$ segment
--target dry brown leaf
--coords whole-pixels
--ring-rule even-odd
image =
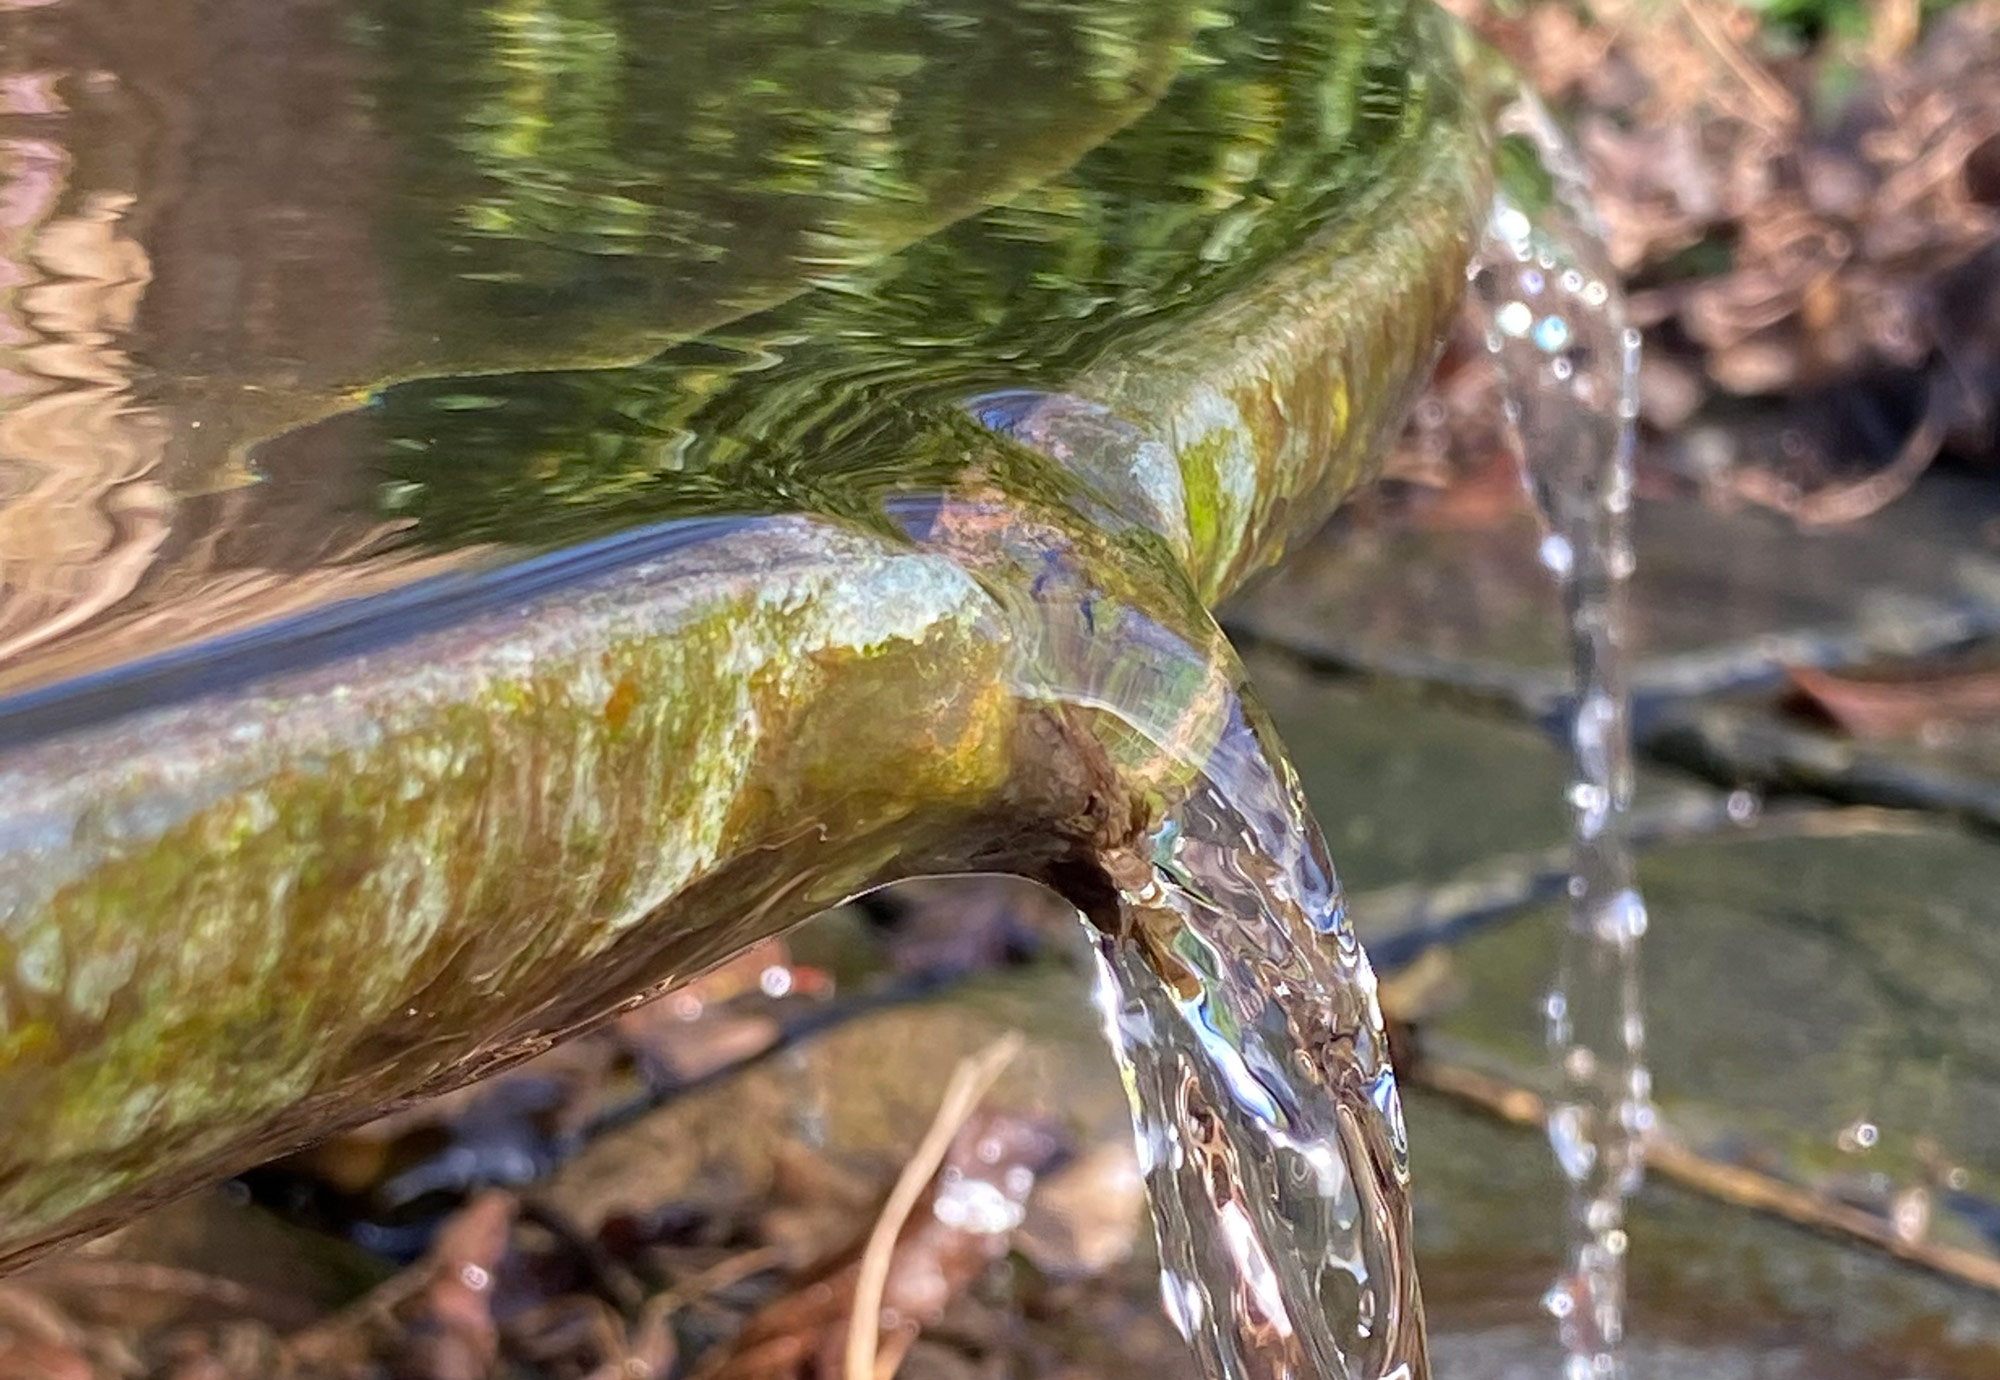
[[[1899,679],[1849,678],[1807,668],[1792,668],[1787,672],[1794,689],[1813,708],[1857,738],[1874,739],[1917,735],[1932,725],[1967,725],[2000,722],[2000,670],[1922,672]]]
[[[92,1366],[83,1354],[61,1343],[27,1339],[0,1342],[0,1380],[96,1380]]]
[[[15,1285],[0,1285],[0,1380],[94,1380],[95,1371],[80,1346],[80,1332],[70,1319],[33,1289]]]

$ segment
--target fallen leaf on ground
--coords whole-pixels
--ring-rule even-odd
[[[1924,671],[1897,679],[1844,677],[1808,668],[1789,668],[1787,675],[1802,701],[1857,738],[1870,739],[1912,736],[1939,725],[1962,726],[2000,722],[2000,670]]]
[[[95,1370],[78,1346],[78,1329],[60,1312],[30,1288],[0,1284],[0,1380],[94,1380]]]

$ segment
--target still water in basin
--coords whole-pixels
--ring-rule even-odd
[[[0,688],[23,689],[455,566],[688,514],[808,511],[865,520],[889,493],[949,485],[966,460],[921,414],[994,387],[1069,385],[1114,342],[1129,354],[1247,285],[1316,234],[1378,215],[1409,155],[1456,115],[1434,18],[1402,4],[1249,0],[1214,8],[1107,0],[966,0],[961,5],[612,3],[119,5],[115,0],[64,0],[5,14],[11,271]]]
[[[1159,1218],[1168,1308],[1215,1376],[1417,1377],[1427,1371],[1408,1225],[1409,1152],[1373,989],[1315,825],[1206,607],[1313,525],[1366,471],[1436,347],[1485,201],[1485,136],[1458,74],[1455,35],[1429,7],[1351,0],[698,4],[643,0],[178,5],[59,0],[3,13],[7,399],[0,434],[0,1094],[23,1113],[0,1137],[0,1260],[41,1249],[138,1201],[510,1059],[852,893],[911,872],[1011,869],[1057,885],[1096,926],[1107,1028],[1121,1057]],[[1617,823],[1629,785],[1611,613],[1620,566],[1622,342],[1602,284],[1540,207],[1502,202],[1482,283],[1565,575],[1579,632],[1579,916],[1631,915]],[[1608,1251],[1628,1153],[1585,1071],[1576,1100],[1591,1250]],[[1616,1268],[1586,1253],[1575,1302],[1596,1329],[1572,1348],[1600,1373],[1616,1368]],[[1523,352],[1511,327],[1529,270],[1557,275]],[[1636,1083],[1636,1034],[1611,1061],[1594,1018],[1569,1044]],[[1588,941],[1566,1009],[1593,1009],[1603,964]]]

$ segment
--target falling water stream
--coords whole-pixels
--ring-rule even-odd
[[[1100,996],[1107,1032],[1124,1072],[1160,1237],[1163,1297],[1168,1314],[1196,1349],[1208,1375],[1236,1378],[1417,1376],[1424,1374],[1423,1322],[1409,1241],[1408,1145],[1370,968],[1351,929],[1333,872],[1291,772],[1242,698],[1224,701],[1222,736],[1197,787],[1127,854],[1109,858],[1124,933],[1099,935]]]
[[[1648,915],[1635,883],[1626,823],[1634,784],[1623,648],[1624,585],[1634,563],[1628,529],[1639,336],[1626,322],[1578,158],[1539,104],[1523,93],[1500,116],[1502,183],[1474,271],[1475,296],[1505,389],[1507,416],[1521,449],[1526,479],[1545,523],[1542,560],[1562,584],[1576,685],[1571,719],[1573,850],[1569,913],[1558,974],[1545,1002],[1546,1030],[1561,1086],[1547,1123],[1556,1158],[1571,1187],[1566,1269],[1544,1299],[1559,1325],[1569,1380],[1623,1376],[1625,1205],[1642,1172],[1644,1139],[1653,1119],[1640,993],[1639,946]]]
[[[1096,917],[1104,1030],[1123,1071],[1160,1240],[1164,1307],[1213,1377],[1402,1380],[1429,1374],[1406,1196],[1411,1159],[1370,966],[1353,932],[1320,834],[1268,729],[1232,683],[1207,699],[1221,725],[1194,787],[1125,849],[1102,857],[1118,898],[1114,924]],[[1579,164],[1546,114],[1524,96],[1502,115],[1505,169],[1473,275],[1474,299],[1497,364],[1529,487],[1546,524],[1541,557],[1563,586],[1577,686],[1572,717],[1574,850],[1569,925],[1545,1015],[1562,1086],[1548,1130],[1571,1195],[1566,1267],[1544,1301],[1558,1321],[1567,1380],[1623,1376],[1625,1203],[1641,1176],[1643,1139],[1652,1119],[1639,989],[1638,944],[1647,924],[1625,832],[1633,781],[1621,633],[1638,344],[1604,259]],[[1187,736],[1185,725],[1153,725],[1129,693],[1081,695],[1159,745]],[[1102,662],[1107,644],[1166,668],[1195,664],[1153,635],[1132,646],[1129,625],[1092,630]]]
[[[1100,943],[1100,996],[1109,1035],[1126,1077],[1161,1244],[1163,1297],[1170,1317],[1195,1347],[1207,1374],[1222,1378],[1425,1376],[1424,1328],[1409,1240],[1407,1139],[1368,962],[1355,939],[1317,832],[1305,817],[1291,772],[1274,761],[1238,702],[1208,778],[1151,836],[1152,856],[1132,856],[1119,882],[1123,915],[1145,941]]]

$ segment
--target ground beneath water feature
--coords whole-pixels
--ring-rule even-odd
[[[695,1367],[752,1312],[786,1293],[787,1268],[855,1241],[930,1120],[955,1061],[1012,1028],[1032,1034],[990,1101],[1054,1137],[1001,1263],[957,1272],[957,1291],[904,1361],[905,1377],[1192,1375],[1183,1347],[1160,1313],[1119,1088],[1083,996],[1087,972],[1070,920],[1038,892],[937,886],[809,926],[786,959],[768,953],[678,1002],[470,1096],[402,1118],[158,1215],[105,1244],[7,1283],[0,1323],[55,1376],[67,1356],[94,1358],[103,1374],[268,1375],[285,1339],[318,1327],[325,1373],[468,1374],[589,1374],[644,1342],[645,1301],[673,1295],[672,1346]],[[1547,579],[1528,556],[1509,577],[1492,541],[1411,524],[1343,531],[1236,612],[1252,669],[1350,884],[1351,906],[1417,1067],[1407,1077],[1418,1247],[1439,1377],[1547,1376],[1559,1358],[1534,1305],[1556,1269],[1562,1189],[1542,1139],[1424,1087],[1440,1067],[1535,1091],[1546,1074],[1536,1004],[1551,967],[1565,832],[1563,753],[1537,725],[1538,700],[1492,694],[1478,635],[1547,610]],[[1761,765],[1673,753],[1641,764],[1636,825],[1654,924],[1646,957],[1657,1098],[1671,1136],[1706,1163],[1748,1171],[1966,1258],[2000,1262],[2000,1059],[1984,997],[2000,969],[1989,898],[2000,893],[2000,842],[1947,812],[1739,794]],[[1631,1207],[1633,1373],[1765,1378],[1985,1377],[2000,1367],[2000,1294],[1656,1177]],[[1951,598],[1970,611],[2000,501],[1944,476],[1860,529],[1803,537],[1766,518],[1671,502],[1640,505],[1639,676],[1675,656],[1747,666],[1745,647],[1769,650],[1763,673],[1658,702],[1641,738],[1673,746],[1665,727],[1725,711],[1829,751],[1855,744],[1785,706],[1779,664],[1812,645],[1879,655],[1884,608]],[[525,1205],[480,1257],[502,1288],[455,1297],[414,1259],[474,1181],[507,1182]],[[1288,639],[1278,619],[1305,599],[1348,610],[1368,634]],[[1680,602],[1723,597],[1733,613],[1706,647],[1663,620]],[[1935,749],[1883,739],[1867,746],[1925,782]],[[1352,668],[1386,649],[1439,668],[1423,676]],[[1476,586],[1485,603],[1407,601],[1408,589]],[[1713,557],[1702,569],[1672,560],[1693,530]]]

